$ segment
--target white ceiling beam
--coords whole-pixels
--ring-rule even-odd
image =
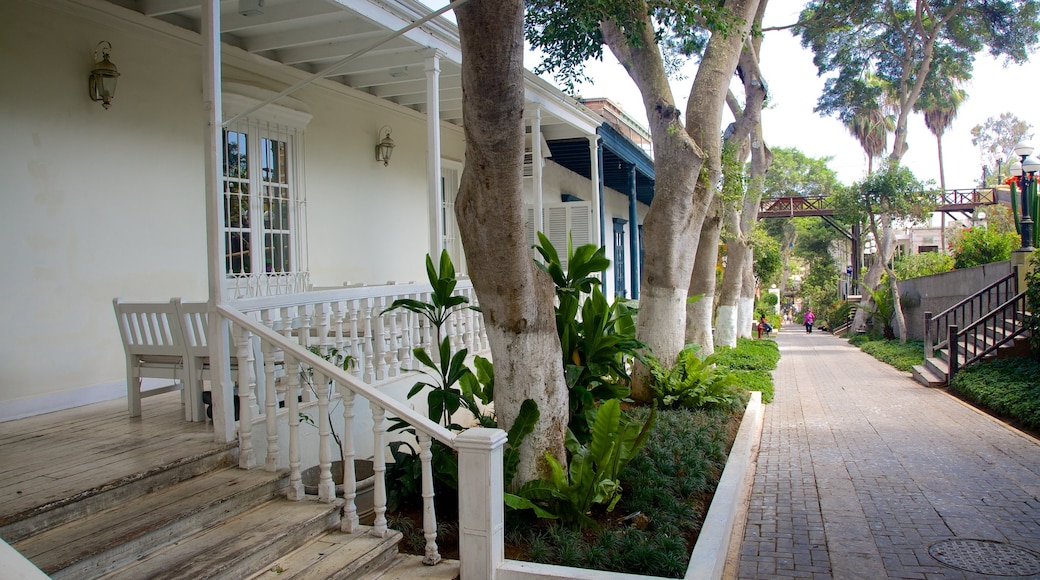
[[[243,39],[242,47],[252,53],[274,50],[279,50],[323,43],[348,40],[352,39],[355,35],[373,32],[372,25],[355,18],[343,18],[333,22],[328,22],[294,30],[260,35]]]

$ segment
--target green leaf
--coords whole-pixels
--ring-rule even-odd
[[[533,510],[536,516],[543,519],[557,519],[560,517],[527,499],[510,493],[504,493],[504,500],[505,504],[512,509],[520,510],[527,509]]]

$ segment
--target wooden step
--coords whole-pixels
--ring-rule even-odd
[[[925,359],[923,366],[933,375],[942,378],[949,377],[948,353],[944,350],[942,351],[937,351],[935,354],[940,356],[935,356]]]
[[[321,503],[311,496],[302,501],[271,500],[252,509],[238,514],[148,555],[136,562],[115,570],[101,578],[116,580],[147,578],[154,580],[173,579],[221,579],[236,580],[247,578],[257,570],[268,569],[282,556],[291,552],[320,534],[339,525],[339,513],[343,502]]]
[[[924,365],[914,365],[912,368],[912,374],[916,381],[924,386],[933,387],[945,387],[947,382],[945,376],[940,376],[928,367]]]
[[[414,555],[400,555],[387,567],[360,577],[358,580],[411,580],[415,579],[434,580],[458,580],[460,572],[459,562],[455,560],[445,560],[434,566],[427,566],[422,563],[422,557]]]
[[[237,442],[232,442],[221,448],[176,460],[145,471],[113,480],[106,483],[45,504],[33,507],[3,518],[0,522],[0,534],[8,543],[13,544],[35,534],[116,506],[136,498],[213,470],[236,464],[238,453]]]
[[[280,494],[287,484],[285,473],[271,473],[258,470],[247,471],[234,468],[225,468],[157,490],[149,494],[34,535],[13,546],[44,571],[55,577],[81,578],[97,576],[146,555],[184,536],[216,523],[231,513],[250,509]]]
[[[258,580],[301,580],[356,579],[368,574],[383,571],[398,559],[398,544],[402,536],[400,532],[391,529],[384,539],[373,535],[369,526],[362,526],[358,533],[349,534],[334,530],[327,532],[279,559],[251,578]]]

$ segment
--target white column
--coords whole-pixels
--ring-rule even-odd
[[[439,108],[439,81],[441,52],[432,49],[425,52],[425,67],[427,83],[427,171],[430,225],[429,253],[436,263],[444,246],[443,197],[441,171],[441,149]]]
[[[202,16],[203,55],[202,63],[203,95],[206,128],[204,140],[207,240],[209,304],[210,308],[207,331],[211,362],[213,417],[215,441],[228,442],[235,438],[232,387],[229,362],[229,333],[227,325],[215,311],[215,306],[224,304],[223,287],[225,276],[225,244],[223,228],[223,204],[222,171],[223,160],[222,141],[221,47],[219,34],[220,24],[219,0],[206,0],[203,5]]]
[[[460,433],[455,441],[458,452],[459,484],[459,496],[466,499],[459,502],[459,524],[460,570],[461,580],[494,580],[498,569],[504,559],[504,503],[503,452],[507,437],[505,432],[499,429],[473,428]]]
[[[543,217],[542,169],[541,132],[540,126],[541,116],[541,109],[540,105],[534,105],[533,116],[531,120],[532,173],[533,185],[534,228],[535,232],[544,232]]]
[[[591,177],[591,195],[590,199],[592,208],[593,224],[592,235],[590,241],[598,245],[602,245],[602,239],[601,232],[602,228],[601,213],[602,195],[599,176],[599,163],[598,140],[599,138],[597,134],[591,134],[587,136],[589,142],[591,167],[590,173]]]

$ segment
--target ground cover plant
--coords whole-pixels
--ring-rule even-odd
[[[1030,358],[1022,357],[984,361],[967,367],[956,374],[951,385],[954,392],[976,405],[1016,424],[1036,435],[1040,435],[1040,364]]]
[[[914,365],[920,365],[924,363],[923,348],[923,341],[909,341],[901,344],[898,339],[887,340],[866,335],[858,335],[849,339],[850,344],[858,346],[861,350],[877,359],[905,372],[911,372]]]

